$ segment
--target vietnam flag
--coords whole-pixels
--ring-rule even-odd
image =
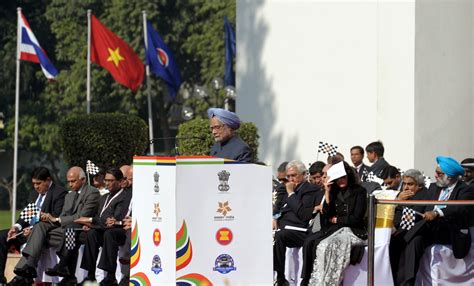
[[[127,43],[109,30],[92,14],[91,25],[91,61],[96,63],[109,71],[115,80],[121,84],[129,88],[134,92],[139,88],[144,78],[144,65],[138,56]]]

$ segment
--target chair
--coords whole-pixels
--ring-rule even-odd
[[[470,227],[469,229],[472,239],[470,251],[466,257],[462,259],[456,259],[453,254],[451,245],[442,245],[436,244],[431,246],[426,249],[424,254],[421,259],[419,270],[416,281],[416,285],[424,286],[439,285],[464,285],[469,286],[474,285],[474,227]]]

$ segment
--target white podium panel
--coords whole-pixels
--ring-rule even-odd
[[[271,171],[269,167],[209,157],[178,157],[174,158],[152,157],[134,157],[134,180],[133,211],[134,223],[132,235],[131,279],[132,285],[271,285],[273,279],[271,216],[272,189],[271,182]]]

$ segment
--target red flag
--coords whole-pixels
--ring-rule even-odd
[[[144,78],[144,65],[138,56],[128,44],[109,30],[92,14],[91,41],[91,60],[109,71],[115,80],[135,92],[140,86]]]

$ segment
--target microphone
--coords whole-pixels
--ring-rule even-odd
[[[152,138],[149,142],[149,144],[152,144],[158,141],[163,140],[176,140],[174,141],[183,140],[188,140],[192,139],[199,140],[205,140],[206,138],[207,137],[202,135],[200,136],[185,136],[177,137],[179,136],[173,137],[160,137]]]

